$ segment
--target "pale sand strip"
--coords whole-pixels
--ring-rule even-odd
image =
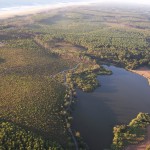
[[[5,19],[11,18],[17,16],[24,16],[38,13],[47,11],[56,9],[68,7],[75,6],[84,6],[92,4],[93,3],[87,2],[78,2],[74,3],[64,3],[51,5],[35,6],[25,7],[27,6],[23,7],[19,8],[19,7],[7,9],[8,10],[0,10],[0,20]]]
[[[150,86],[150,69],[147,67],[142,67],[136,70],[130,70],[130,71],[138,74],[148,79],[149,84]]]
[[[25,8],[25,10],[22,9],[18,10],[3,11],[0,11],[0,19],[6,19],[18,16],[24,16],[38,13],[50,10],[61,8],[64,8],[61,6],[62,7],[58,6],[47,6],[43,7],[39,7],[35,8],[37,7],[29,8]]]

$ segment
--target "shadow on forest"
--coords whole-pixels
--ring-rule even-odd
[[[47,132],[42,131],[44,130],[39,130],[33,127],[28,127],[30,126],[23,125],[23,123],[16,123],[10,120],[6,119],[0,118],[0,122],[4,122],[2,121],[11,123],[16,126],[17,126],[26,131],[34,132],[32,133],[36,135],[37,136],[39,136],[44,137],[42,138],[49,140],[47,139],[53,140],[51,139],[50,138],[49,133]]]
[[[0,64],[3,63],[7,62],[6,61],[5,59],[1,58],[0,59]]]
[[[63,16],[59,14],[57,15],[55,15],[51,17],[49,17],[45,19],[40,20],[39,23],[45,24],[48,25],[56,24],[57,22],[62,20],[63,18]]]

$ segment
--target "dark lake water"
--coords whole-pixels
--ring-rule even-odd
[[[73,113],[74,120],[73,121],[73,129],[80,132],[85,141],[89,146],[91,150],[104,150],[105,148],[109,148],[112,142],[113,137],[112,132],[113,126],[117,124],[128,123],[132,119],[140,112],[146,112],[150,113],[150,87],[146,79],[136,74],[127,71],[121,68],[116,67],[112,66],[104,66],[113,71],[113,75],[109,76],[99,76],[98,79],[102,86],[98,88],[92,93],[85,93],[79,90],[77,91],[78,101],[75,106],[75,109]]]

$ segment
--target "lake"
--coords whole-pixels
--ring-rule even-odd
[[[89,146],[91,150],[103,150],[110,147],[112,141],[113,135],[112,133],[114,125],[119,124],[126,124],[130,122],[139,112],[146,112],[150,113],[150,87],[148,84],[147,80],[143,77],[125,70],[125,69],[120,68],[113,66],[104,66],[108,69],[113,70],[113,75],[109,76],[104,75],[102,76],[98,76],[98,79],[101,83],[101,87],[98,87],[94,92],[90,93],[85,93],[79,90],[77,90],[78,101],[75,106],[73,113],[74,120],[72,125],[75,130],[80,132],[85,141]]]

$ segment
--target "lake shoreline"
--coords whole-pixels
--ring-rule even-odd
[[[141,76],[142,76],[148,80],[149,86],[150,84],[150,69],[147,67],[142,67],[136,70],[128,70]]]
[[[146,83],[142,81],[146,80],[145,79],[134,73],[133,73],[126,69],[122,67],[109,66],[106,68],[112,70],[113,73],[109,78],[105,76],[100,76],[98,77],[101,82],[102,86],[98,88],[94,91],[91,93],[85,93],[81,91],[77,91],[78,102],[76,105],[76,109],[74,110],[73,115],[74,120],[73,123],[73,129],[80,132],[85,141],[91,149],[99,149],[110,148],[112,141],[110,141],[114,138],[111,136],[112,130],[113,127],[117,124],[126,124],[132,119],[140,112],[148,112],[149,114],[149,108],[146,108],[146,107],[140,99],[144,99],[144,101],[147,101],[144,94],[143,98],[139,97],[142,95],[138,94],[138,96],[134,95],[134,93],[141,93],[136,91],[145,88],[141,85]],[[132,101],[124,94],[123,95],[124,91],[125,90],[127,94],[135,100],[135,101],[130,102]],[[103,144],[99,144],[99,142],[95,142],[96,140],[97,139],[101,139]],[[102,124],[101,120],[105,117],[105,121]],[[99,134],[105,134],[105,139]],[[141,86],[137,86],[138,81],[142,83],[140,84]],[[129,89],[134,89],[133,92]],[[86,129],[85,128],[86,125],[88,125]],[[148,88],[147,85],[144,86]],[[119,94],[115,94],[118,93],[118,92],[119,89]],[[127,105],[130,103],[132,105]],[[105,142],[109,140],[110,142]],[[90,134],[90,137],[87,136]],[[122,110],[121,112],[120,114],[120,110]],[[91,126],[93,127],[91,130]],[[99,114],[98,116],[96,115]],[[92,117],[92,122],[91,120]]]

